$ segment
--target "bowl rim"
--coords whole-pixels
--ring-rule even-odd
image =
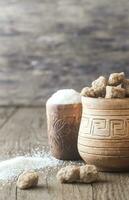
[[[85,106],[89,109],[95,109],[100,110],[98,109],[102,110],[100,109],[111,110],[116,110],[129,109],[129,98],[117,99],[119,98],[113,99],[100,98],[96,98],[86,97],[82,96],[81,98],[82,100],[82,104],[84,108]]]

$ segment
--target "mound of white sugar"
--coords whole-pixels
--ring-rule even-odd
[[[81,98],[80,94],[76,91],[72,89],[61,89],[63,90],[59,90],[55,93],[48,99],[47,104],[72,104],[81,103]]]
[[[51,156],[52,155],[48,152],[37,152],[37,151],[31,156],[17,156],[13,158],[7,159],[9,160],[0,161],[0,183],[4,183],[11,182],[17,179],[20,174],[24,171],[30,170],[34,170],[44,172],[46,176],[48,172],[54,173],[53,172],[58,169],[59,166],[65,166],[73,164],[82,165],[82,162],[70,161],[64,161],[58,160]]]
[[[2,161],[0,163],[0,181],[12,181],[19,176],[19,174],[23,172],[23,171],[30,170],[40,170],[46,168],[55,167],[63,163],[60,161],[52,157],[50,154],[46,153],[41,157],[37,156],[37,157],[34,156],[30,157],[22,156],[18,156],[14,158],[8,160]]]

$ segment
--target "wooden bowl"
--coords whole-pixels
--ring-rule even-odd
[[[80,103],[76,104],[69,104],[63,105],[57,104],[46,105],[47,117],[48,133],[48,137],[50,149],[51,153],[55,158],[63,160],[76,160],[80,159],[80,156],[78,152],[77,145],[78,135],[80,124],[81,117],[82,113],[82,104]]]
[[[82,97],[83,112],[80,127],[78,141],[78,149],[81,156],[85,162],[89,164],[94,164],[101,171],[129,171],[129,98],[121,99],[98,99],[92,98]]]

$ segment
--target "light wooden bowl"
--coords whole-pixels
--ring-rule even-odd
[[[98,99],[92,98],[82,97],[83,112],[80,127],[78,141],[78,149],[81,156],[85,162],[89,164],[94,164],[101,171],[129,171],[129,98],[121,99]]]

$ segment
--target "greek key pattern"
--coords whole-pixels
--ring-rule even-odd
[[[118,118],[113,119],[111,118],[106,119],[102,118],[92,118],[91,116],[89,117],[82,117],[82,119],[80,127],[80,133],[82,129],[82,132],[85,134],[90,137],[99,138],[106,138],[123,139],[128,138],[129,132],[129,118],[125,117],[127,116],[122,117],[122,119]]]

